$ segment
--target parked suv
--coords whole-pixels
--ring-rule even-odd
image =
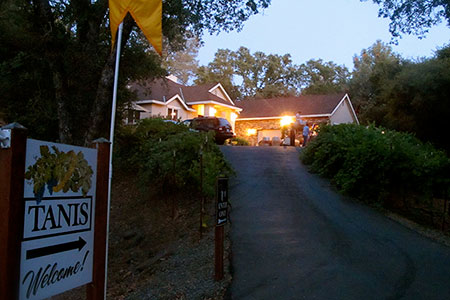
[[[215,131],[215,142],[220,145],[224,144],[225,140],[231,138],[235,136],[232,130],[232,126],[227,120],[223,118],[211,117],[200,117],[192,119],[190,125],[192,128],[201,131]]]

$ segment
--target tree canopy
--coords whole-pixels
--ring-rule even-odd
[[[86,144],[96,137],[108,135],[112,91],[115,51],[111,51],[107,0],[92,1],[88,0],[5,0],[0,3],[0,87],[2,112],[6,122],[18,121],[28,128],[32,137],[76,144]],[[192,36],[201,37],[203,32],[214,33],[242,28],[244,21],[269,5],[271,0],[201,1],[166,0],[163,4],[163,33],[166,47],[173,49],[180,49],[184,47],[186,39]],[[120,74],[120,100],[129,99],[132,95],[124,88],[127,81],[144,77],[150,78],[167,74],[161,66],[161,59],[155,54],[140,33],[131,17],[127,17],[124,22],[124,28]]]
[[[421,140],[431,142],[435,145],[449,152],[450,142],[445,138],[449,124],[447,117],[450,113],[450,46],[444,47],[437,51],[434,57],[417,61],[410,61],[403,59],[397,54],[393,52],[390,46],[378,41],[367,49],[362,50],[360,55],[354,57],[354,69],[349,85],[351,98],[360,120],[364,124],[374,124],[392,129],[416,134]]]
[[[394,53],[391,46],[383,43],[381,41],[377,41],[370,47],[361,51],[360,55],[355,55],[353,59],[354,63],[354,69],[352,73],[352,77],[349,83],[349,92],[351,96],[354,107],[359,116],[360,120],[364,123],[375,122],[380,125],[385,124],[384,119],[386,115],[386,100],[383,91],[389,83],[397,74],[401,68],[401,60],[400,56]]]
[[[318,60],[310,60],[300,66],[302,88],[302,94],[324,94],[341,92],[347,90],[348,81],[350,77],[350,73],[345,66],[340,66],[330,61],[328,62],[324,62],[320,59]]]
[[[349,73],[346,67],[337,65],[332,62],[324,62],[320,60],[309,60],[306,64],[296,65],[292,60],[290,54],[279,55],[275,54],[266,54],[260,51],[252,53],[245,47],[240,47],[236,52],[228,49],[221,49],[216,52],[214,60],[206,66],[200,67],[197,72],[196,84],[205,83],[221,82],[233,98],[237,99],[252,98],[265,98],[294,95],[301,93],[308,94],[318,94],[339,92],[346,89],[346,84],[349,78]]]
[[[446,20],[448,26],[450,26],[450,1],[446,0],[423,0],[419,1],[415,0],[374,0],[372,1],[380,6],[378,16],[390,19],[390,26],[389,30],[394,38],[400,37],[403,34],[414,34],[420,37],[424,37],[430,28],[435,25],[440,23],[444,20]],[[364,2],[368,0],[360,0]]]

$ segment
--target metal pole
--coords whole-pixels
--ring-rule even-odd
[[[200,151],[200,195],[201,199],[200,214],[200,228],[199,226],[200,239],[202,239],[203,231],[203,218],[204,204],[203,185],[203,146],[201,146]]]
[[[118,35],[116,49],[116,55],[115,70],[114,81],[113,96],[111,116],[110,137],[110,144],[109,167],[108,197],[107,214],[106,242],[105,265],[105,286],[104,299],[106,299],[107,282],[108,260],[109,231],[110,210],[111,204],[111,198],[112,176],[113,171],[112,164],[114,138],[115,118],[116,114],[117,98],[118,81],[119,71],[119,67],[121,47],[123,26],[123,23],[120,23],[118,31]]]

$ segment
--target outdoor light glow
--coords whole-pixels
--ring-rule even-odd
[[[237,114],[233,112],[231,114],[231,119],[233,123],[237,118]]]
[[[293,123],[294,123],[294,117],[288,116],[283,116],[280,121],[280,123],[281,127],[289,125]]]
[[[257,132],[257,130],[255,129],[247,129],[247,134],[248,136],[255,135]]]
[[[197,110],[198,115],[199,115],[203,116],[204,114],[204,105],[202,104],[203,105],[198,105]]]
[[[217,111],[215,108],[211,107],[210,110],[210,116],[215,116],[215,115]]]

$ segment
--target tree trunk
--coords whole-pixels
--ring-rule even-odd
[[[67,79],[64,75],[64,72],[61,67],[56,66],[58,65],[61,66],[61,63],[51,63],[50,66],[53,73],[53,82],[55,90],[55,99],[57,103],[57,107],[59,136],[59,143],[70,144],[73,142],[69,124],[70,116],[69,110],[67,109],[65,101],[66,97],[65,96],[67,90],[65,87],[65,83]]]
[[[105,64],[98,84],[96,97],[91,111],[90,120],[91,123],[85,135],[84,144],[88,145],[95,139],[100,137],[102,127],[110,121],[114,79],[115,62],[117,46],[110,54]],[[129,15],[125,18],[124,22],[121,47],[126,44],[134,24],[133,20]]]
[[[70,114],[66,106],[67,92],[67,75],[64,69],[64,60],[63,56],[64,50],[60,48],[66,44],[63,41],[65,32],[55,23],[55,18],[48,0],[36,0],[34,3],[35,13],[37,16],[37,24],[47,38],[46,45],[43,50],[43,54],[49,63],[50,68],[52,72],[53,83],[55,91],[55,98],[57,106],[59,137],[59,142],[64,143],[72,143],[72,137],[70,129]]]

